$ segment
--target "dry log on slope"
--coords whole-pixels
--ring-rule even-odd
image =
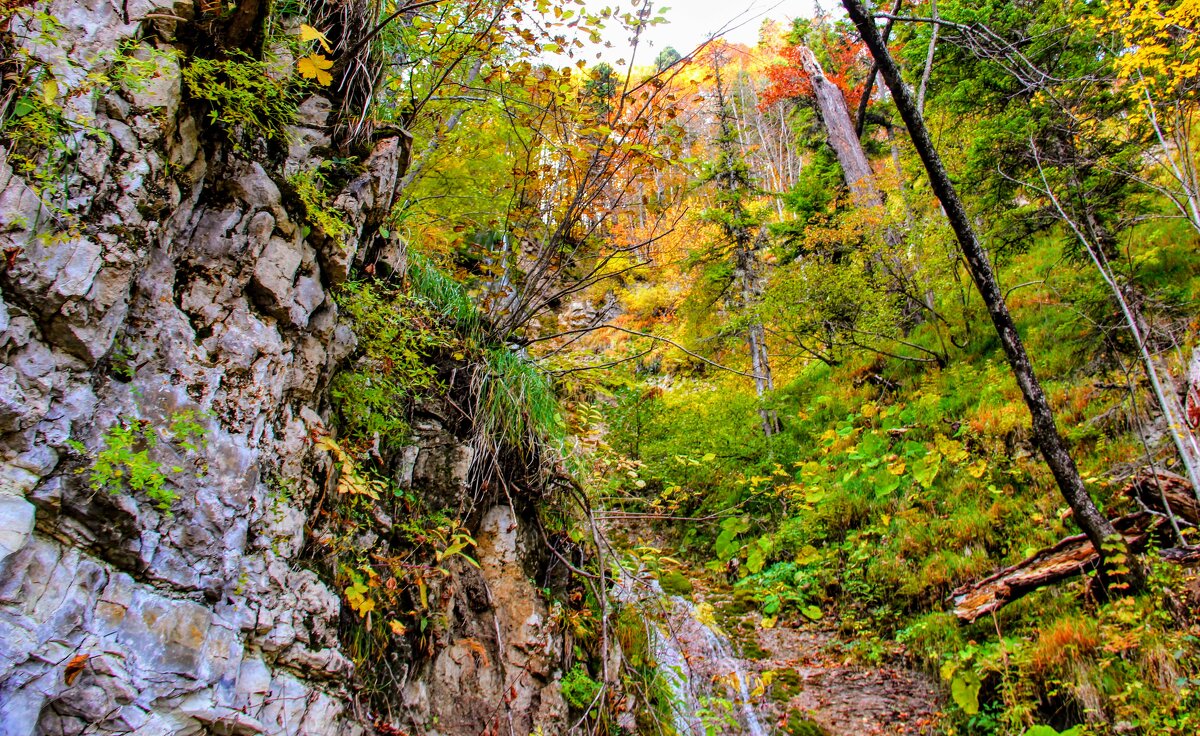
[[[1170,472],[1158,470],[1143,470],[1123,490],[1124,495],[1139,501],[1152,511],[1158,513],[1165,513],[1164,497],[1172,512],[1178,520],[1194,525],[1200,526],[1200,503],[1193,492],[1189,481],[1185,478]]]
[[[1017,564],[1004,569],[982,580],[962,586],[951,593],[955,616],[971,622],[1039,588],[1066,580],[1096,568],[1099,561],[1094,549],[1084,534],[1069,537]],[[1136,513],[1114,520],[1113,524],[1135,551],[1142,548],[1153,532],[1166,522],[1164,500],[1179,521],[1200,527],[1200,505],[1187,479],[1166,471],[1147,470],[1140,473],[1122,490],[1125,495],[1142,503],[1151,513]],[[1178,564],[1191,565],[1200,563],[1200,548],[1185,547],[1160,550],[1162,559]]]
[[[1099,558],[1091,543],[1084,534],[1069,537],[1017,564],[1004,569],[982,580],[962,586],[951,593],[949,599],[955,605],[954,612],[958,618],[971,622],[1040,588],[1075,577],[1098,567]],[[1164,520],[1145,511],[1114,519],[1113,525],[1132,549],[1138,550],[1144,546],[1150,535]]]

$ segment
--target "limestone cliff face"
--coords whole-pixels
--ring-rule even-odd
[[[0,734],[359,734],[373,731],[372,719],[353,694],[354,669],[339,639],[340,598],[317,573],[300,565],[313,500],[325,490],[330,460],[314,449],[312,437],[327,430],[326,386],[356,344],[328,292],[340,282],[390,206],[404,168],[403,147],[395,137],[380,140],[336,202],[355,230],[343,247],[308,231],[288,195],[284,172],[314,168],[313,151],[328,146],[329,102],[316,96],[303,103],[286,152],[267,165],[225,143],[185,99],[179,64],[189,51],[175,38],[197,13],[191,2],[164,0],[56,0],[39,4],[61,25],[53,43],[27,41],[29,51],[52,69],[64,91],[62,103],[88,126],[75,131],[64,206],[51,211],[0,151],[0,250],[8,256],[0,280],[0,725]],[[559,733],[565,718],[554,681],[560,642],[522,567],[532,549],[512,536],[527,525],[504,506],[487,511],[478,532],[487,596],[458,606],[447,597],[448,634],[442,648],[412,665],[402,710],[416,733],[478,733],[498,718]],[[163,508],[144,489],[96,490],[89,479],[95,456],[113,443],[113,428],[125,428],[178,499]],[[430,427],[410,453],[412,487],[465,482],[470,455],[440,427]],[[112,49],[128,47],[158,67],[137,89],[112,88],[67,95],[72,85],[112,64]],[[486,663],[462,642],[489,641]]]

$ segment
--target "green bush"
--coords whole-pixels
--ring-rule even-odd
[[[437,387],[437,369],[431,357],[437,352],[457,344],[455,337],[427,307],[399,291],[368,282],[352,282],[344,284],[337,297],[338,304],[348,317],[359,340],[357,360],[335,377],[331,388],[342,430],[352,444],[373,443],[377,436],[384,447],[398,448],[408,442],[410,434],[406,413],[413,397]]]
[[[315,227],[338,247],[344,247],[346,239],[352,232],[352,228],[341,212],[334,207],[327,190],[329,182],[319,168],[315,170],[298,172],[287,179],[305,208],[305,216],[310,226]]]
[[[212,123],[222,125],[232,133],[275,140],[284,139],[287,126],[293,122],[297,113],[295,96],[285,82],[274,78],[270,64],[255,59],[242,51],[231,51],[228,58],[220,60],[194,57],[182,68],[182,76],[190,96],[209,103],[209,118]]]
[[[576,664],[562,677],[562,692],[565,700],[574,708],[581,710],[586,710],[590,708],[601,688],[601,684],[590,677],[582,665]]]

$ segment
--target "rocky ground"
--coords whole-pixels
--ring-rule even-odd
[[[685,593],[658,608],[686,663],[685,675],[701,689],[715,683],[723,687],[733,704],[716,730],[723,734],[754,734],[740,703],[738,677],[761,726],[768,732],[798,736],[861,736],[938,733],[942,695],[933,679],[898,662],[871,666],[857,663],[845,655],[845,643],[827,621],[812,623],[800,617],[782,617],[767,628],[755,606],[747,606],[728,585],[705,572],[682,570],[660,575],[668,592]],[[612,534],[633,547],[643,543],[659,549],[669,548],[669,543],[645,526]],[[686,579],[691,591],[678,590],[671,582]],[[725,646],[714,645],[714,634],[729,643]]]
[[[877,734],[928,734],[936,732],[940,695],[933,682],[925,676],[901,666],[863,667],[845,663],[832,654],[835,633],[803,627],[784,627],[757,631],[757,642],[767,653],[767,657],[753,661],[756,667],[777,673],[768,694],[767,710],[785,733],[805,733],[788,725],[808,720],[831,736],[865,736]]]

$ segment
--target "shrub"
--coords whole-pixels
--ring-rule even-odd
[[[224,126],[229,131],[253,137],[260,136],[272,140],[284,139],[286,127],[293,122],[296,114],[296,101],[292,92],[286,84],[272,76],[270,66],[265,62],[256,60],[244,52],[232,50],[228,58],[221,60],[193,58],[181,71],[191,97],[208,102],[210,122]]]
[[[564,675],[562,682],[562,692],[565,700],[574,708],[581,710],[586,710],[590,708],[601,688],[601,684],[590,677],[582,665],[577,664]]]

